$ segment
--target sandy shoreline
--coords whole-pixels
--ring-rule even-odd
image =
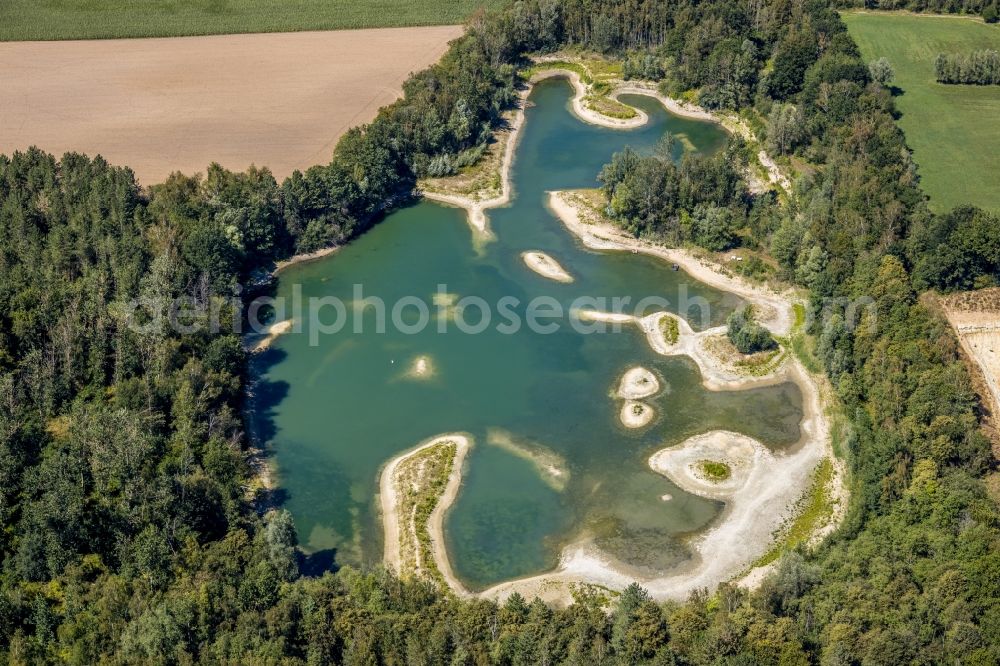
[[[519,94],[519,101],[503,147],[503,157],[500,171],[501,181],[501,195],[481,200],[476,194],[468,196],[425,190],[421,192],[423,197],[436,202],[461,208],[467,211],[467,220],[474,233],[482,240],[490,240],[494,237],[484,211],[508,204],[511,197],[510,170],[524,118],[526,102],[534,85],[540,81],[550,78],[566,78],[575,89],[570,109],[578,119],[588,123],[612,129],[631,129],[643,126],[648,122],[648,115],[640,109],[632,107],[637,116],[629,119],[619,119],[604,115],[586,107],[583,103],[586,93],[586,87],[577,73],[570,70],[555,67],[536,72],[529,80],[527,85]],[[662,95],[654,89],[647,88],[634,84],[620,85],[607,96],[616,100],[620,94],[639,94],[655,98],[671,113],[679,116],[718,123],[728,130],[733,131],[729,124],[722,122],[719,117],[701,108]],[[750,130],[743,124],[743,128],[749,136]],[[544,65],[545,58],[535,61]]]
[[[832,456],[830,425],[824,408],[822,386],[792,357],[763,377],[721,377],[719,368],[708,362],[709,353],[696,342],[717,329],[694,333],[683,319],[678,319],[680,337],[674,345],[665,340],[659,322],[665,312],[640,319],[623,314],[587,312],[594,320],[635,323],[642,326],[652,347],[661,353],[690,355],[703,371],[703,382],[716,390],[730,390],[780,381],[793,381],[803,394],[803,415],[800,440],[787,451],[772,453],[753,439],[738,434],[715,431],[694,437],[678,446],[652,454],[649,465],[688,491],[726,500],[726,509],[708,530],[688,541],[696,556],[686,567],[667,575],[638,580],[656,598],[682,599],[696,588],[709,587],[742,574],[750,563],[765,553],[783,522],[795,509],[795,503],[808,488],[814,469],[824,457]],[[791,301],[764,289],[721,274],[683,252],[655,247],[627,237],[620,241],[605,228],[599,236],[582,221],[576,208],[555,193],[550,204],[559,217],[588,247],[645,252],[685,266],[697,278],[734,291],[753,304],[774,308],[768,322],[773,332],[790,332],[792,322]],[[546,601],[565,604],[571,599],[572,584],[584,582],[620,589],[636,578],[584,541],[564,549],[558,568],[553,572],[502,583],[482,593],[484,597],[502,599],[516,591],[527,597],[540,596]],[[706,484],[689,471],[689,463],[702,459],[724,459],[734,470],[730,481],[718,486]],[[750,582],[759,582],[760,576],[751,571]]]
[[[708,529],[687,541],[693,558],[685,565],[662,576],[640,577],[584,540],[565,547],[556,570],[534,576],[503,582],[474,596],[502,600],[514,592],[560,605],[571,603],[574,587],[588,584],[620,589],[637,580],[657,599],[683,599],[693,590],[745,575],[750,564],[767,552],[783,524],[794,514],[796,502],[808,489],[816,466],[833,452],[821,385],[789,354],[759,377],[736,374],[706,348],[703,341],[725,329],[721,326],[696,333],[679,317],[677,341],[667,340],[661,322],[670,313],[656,313],[641,319],[627,314],[582,311],[577,314],[583,319],[637,325],[645,332],[648,344],[661,355],[689,355],[698,365],[704,385],[713,390],[735,390],[787,381],[795,382],[804,397],[799,441],[785,451],[771,452],[757,441],[737,433],[713,431],[692,438],[677,446],[653,453],[649,465],[687,491],[727,502],[723,512]],[[579,210],[555,192],[549,204],[571,231],[590,247],[647,253],[682,265],[698,279],[737,293],[769,315],[764,322],[775,333],[791,333],[793,316],[791,298],[722,274],[684,252],[652,246],[580,220]],[[455,464],[444,492],[427,527],[432,536],[434,561],[451,589],[461,595],[472,595],[453,573],[444,544],[443,519],[461,484],[461,465]],[[414,453],[413,449],[389,462],[380,480],[386,543],[386,564],[398,567],[400,518],[395,513],[395,501],[390,481],[399,462]],[[649,371],[638,367],[629,369],[619,382],[615,395],[649,395]],[[642,427],[656,416],[651,407],[638,400],[625,398],[620,419],[626,427]],[[732,474],[725,482],[715,483],[701,479],[693,466],[706,460],[726,462]],[[743,584],[757,584],[767,571],[753,570],[741,578]],[[638,415],[629,408],[637,405],[644,407]]]
[[[613,129],[632,129],[644,126],[648,121],[648,115],[640,109],[631,107],[636,115],[626,119],[607,116],[587,107],[584,102],[587,94],[587,87],[576,72],[558,67],[538,71],[531,77],[531,84],[546,78],[562,77],[567,78],[574,88],[574,96],[571,101],[571,110],[577,118],[587,123]],[[545,64],[545,59],[537,59],[538,64]],[[615,99],[615,92],[609,98]]]
[[[412,522],[402,520],[399,514],[401,501],[397,489],[397,474],[400,466],[413,456],[435,446],[453,442],[456,448],[446,485],[428,519],[427,529],[431,536],[432,556],[435,564],[449,586],[459,592],[464,592],[464,588],[452,571],[443,540],[443,524],[446,513],[457,496],[462,480],[462,470],[468,451],[472,445],[472,437],[466,433],[448,433],[431,438],[391,459],[379,473],[379,504],[382,515],[384,542],[383,560],[386,566],[402,575],[419,575],[425,567],[420,566],[421,559],[429,554],[423,552],[414,533],[416,526]],[[404,539],[403,528],[411,531],[409,537],[415,544],[415,571],[404,570],[402,543]]]
[[[660,576],[637,579],[655,598],[683,599],[693,590],[737,577],[773,544],[773,535],[795,509],[795,503],[808,487],[817,463],[833,453],[820,383],[788,354],[760,377],[737,373],[710,352],[704,341],[724,330],[724,326],[695,333],[683,318],[678,318],[678,340],[667,340],[661,324],[667,313],[657,313],[641,319],[627,314],[586,311],[577,313],[582,319],[640,326],[652,348],[662,355],[688,355],[698,365],[704,385],[713,390],[734,390],[788,381],[795,382],[804,397],[800,440],[787,450],[773,454],[756,441],[734,433],[708,432],[681,444],[693,447],[682,456],[658,451],[650,459],[650,466],[685,489],[726,500],[726,507],[716,521],[705,531],[687,541],[694,554],[689,564]],[[628,236],[610,225],[588,223],[566,193],[552,192],[548,204],[569,231],[591,249],[642,252],[679,265],[695,280],[734,294],[755,305],[761,324],[777,335],[788,336],[793,330],[792,293],[778,293],[724,273],[719,266],[703,261],[687,250],[659,247]],[[502,600],[514,592],[560,604],[570,603],[574,586],[590,584],[622,589],[638,577],[584,540],[564,548],[558,567],[550,572],[502,583],[474,596]],[[521,91],[521,103],[505,142],[501,171],[502,187],[500,196],[480,201],[471,197],[427,192],[426,198],[466,208],[472,230],[482,238],[493,237],[484,210],[508,203],[511,196],[510,169],[524,119],[524,105],[531,88]],[[461,595],[472,595],[452,572],[444,544],[443,520],[461,485],[461,466],[457,453],[448,483],[428,523],[435,563],[452,590]],[[391,480],[399,463],[422,448],[455,436],[445,435],[392,459],[380,477],[380,498],[386,535],[386,564],[398,568],[400,523]],[[697,477],[690,472],[691,456],[724,454],[737,472],[727,485],[695,488]],[[679,103],[646,88],[621,86],[612,95],[631,93],[654,96],[673,114],[719,122],[719,118],[702,109]],[[580,78],[563,69],[540,71],[530,83],[552,76],[568,77],[575,89],[574,113],[587,120],[575,107],[582,101]],[[655,416],[651,407],[634,399],[626,399],[621,417],[626,426],[628,406],[644,405],[642,426]]]
[[[573,202],[571,192],[549,192],[548,207],[569,231],[579,238],[586,247],[597,250],[616,250],[635,251],[655,256],[677,265],[696,280],[712,287],[732,293],[755,305],[759,322],[777,335],[786,336],[791,332],[794,318],[789,302],[790,292],[779,293],[767,288],[753,284],[739,277],[723,273],[718,266],[697,257],[689,250],[657,246],[641,239],[637,239],[608,224],[592,223],[585,220],[581,208]]]

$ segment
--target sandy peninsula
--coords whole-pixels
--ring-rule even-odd
[[[390,460],[381,471],[379,479],[379,503],[382,515],[385,545],[383,559],[387,567],[404,576],[427,576],[433,578],[439,573],[450,588],[465,591],[451,569],[443,539],[443,524],[445,515],[457,496],[461,484],[462,468],[473,438],[466,433],[447,433],[430,439]],[[437,448],[448,454],[448,447],[453,447],[446,483],[437,498],[427,498],[436,504],[424,526],[420,524],[414,497],[434,486],[432,475],[439,471],[432,460],[423,459],[425,455]],[[429,537],[430,553],[420,535],[425,529]]]
[[[574,96],[571,101],[571,110],[578,119],[590,124],[613,129],[632,129],[644,126],[648,121],[648,115],[640,109],[630,107],[636,114],[630,118],[616,118],[607,116],[592,109],[585,104],[587,93],[587,87],[580,78],[579,74],[573,71],[555,67],[551,69],[538,71],[531,79],[532,83],[546,78],[559,77],[564,77],[571,83],[574,89]],[[545,59],[540,57],[537,62],[544,65]]]
[[[536,273],[548,279],[562,283],[572,283],[574,279],[556,260],[546,253],[538,251],[527,251],[521,253],[521,257],[527,267]]]

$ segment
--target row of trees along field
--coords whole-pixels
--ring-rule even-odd
[[[837,5],[846,8],[860,8],[890,11],[897,10],[945,14],[971,14],[980,15],[986,23],[996,23],[1000,17],[1000,4],[995,0],[838,0]]]
[[[1000,53],[995,50],[981,50],[965,54],[959,53],[951,54],[939,53],[935,60],[935,70],[936,80],[941,83],[987,85],[1000,84]]]
[[[71,153],[60,160],[33,150],[0,161],[0,663],[501,664],[807,664],[996,663],[1000,658],[1000,524],[982,480],[994,463],[977,418],[979,407],[949,328],[918,296],[928,285],[947,290],[997,282],[996,218],[971,208],[938,217],[927,210],[886,89],[874,83],[834,10],[819,0],[704,1],[524,0],[498,13],[478,16],[439,64],[410,78],[404,98],[341,140],[331,161],[278,183],[264,168],[237,174],[213,166],[203,178],[179,175],[143,190],[129,170]],[[603,611],[601,599],[585,595],[566,611],[514,597],[503,604],[456,598],[424,581],[401,581],[380,569],[303,576],[291,519],[280,510],[259,517],[248,500],[242,407],[246,362],[238,338],[221,330],[181,336],[155,319],[138,331],[126,326],[130,300],[186,297],[191,318],[214,300],[233,295],[253,270],[285,256],[351,238],[407,197],[420,174],[474,158],[512,100],[522,54],[564,44],[660,64],[666,90],[697,90],[702,103],[766,118],[777,103],[801,113],[803,131],[784,145],[806,168],[786,206],[737,191],[734,173],[718,160],[656,161],[618,157],[614,188],[648,188],[668,212],[638,210],[623,193],[616,213],[630,230],[714,245],[716,223],[677,224],[676,219],[726,218],[727,243],[769,251],[782,278],[809,288],[815,309],[838,299],[871,295],[875,308],[853,329],[842,311],[817,320],[817,351],[851,422],[837,437],[850,465],[853,496],[847,524],[815,553],[790,553],[754,594],[724,585],[680,603],[656,604],[638,587],[629,588]]]

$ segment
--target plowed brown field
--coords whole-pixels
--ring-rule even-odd
[[[373,119],[379,108],[395,100],[407,75],[433,63],[446,51],[448,41],[462,34],[459,26],[120,40],[0,43],[0,154],[35,145],[58,156],[67,151],[101,154],[112,163],[132,166],[143,185],[162,181],[171,171],[202,172],[212,160],[237,171],[253,164],[269,167],[279,180],[293,171],[328,161],[338,137],[351,127]]]

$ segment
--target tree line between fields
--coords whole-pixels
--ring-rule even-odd
[[[907,10],[920,13],[925,12],[932,14],[966,14],[979,15],[987,23],[997,23],[1000,18],[1000,4],[995,0],[838,0],[838,6],[848,8],[860,8],[882,10]]]
[[[1000,53],[995,50],[980,50],[967,54],[938,54],[935,60],[935,70],[936,80],[941,83],[958,84],[992,85],[1000,84]]]
[[[1000,276],[996,217],[969,206],[939,216],[929,211],[885,87],[874,81],[835,11],[820,0],[698,1],[526,0],[476,18],[440,62],[406,81],[403,98],[342,138],[329,161],[278,183],[265,168],[233,173],[212,165],[204,177],[175,174],[161,184],[141,189],[130,170],[73,153],[58,159],[36,150],[0,158],[0,529],[0,663],[479,664],[807,664],[996,663],[1000,658],[1000,515],[982,480],[996,464],[979,426],[980,408],[949,327],[919,293],[994,285]],[[748,148],[735,140],[717,157],[616,154],[601,173],[610,215],[633,234],[713,248],[741,246],[760,253],[759,273],[809,289],[817,354],[850,424],[838,429],[835,442],[848,461],[852,498],[845,525],[814,552],[790,552],[756,593],[725,584],[679,603],[655,603],[636,585],[613,599],[587,592],[564,611],[515,596],[503,603],[458,599],[426,581],[400,579],[381,569],[327,571],[299,552],[292,518],[280,509],[259,516],[247,495],[251,480],[242,412],[249,378],[246,355],[227,325],[182,336],[155,318],[139,331],[127,325],[130,301],[183,298],[191,320],[249,284],[252,273],[292,254],[348,241],[407,201],[419,176],[475,160],[513,102],[524,55],[566,46],[596,50],[655,77],[670,95],[691,91],[708,107],[741,111],[803,169],[788,200],[748,193],[741,167]],[[833,304],[864,296],[875,301],[856,326]],[[752,320],[737,326],[754,343]],[[766,119],[793,118],[780,128]]]

